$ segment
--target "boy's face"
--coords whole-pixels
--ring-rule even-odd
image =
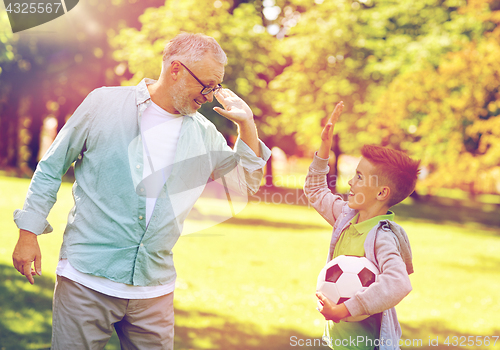
[[[357,167],[355,176],[348,182],[351,188],[348,198],[348,204],[350,208],[357,210],[368,210],[376,205],[380,199],[379,194],[381,190],[384,186],[381,185],[379,176],[377,174],[376,167],[365,158],[362,157]]]

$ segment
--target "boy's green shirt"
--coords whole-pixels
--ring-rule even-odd
[[[359,322],[348,322],[340,321],[337,325],[332,321],[327,321],[325,328],[325,335],[331,342],[331,347],[337,350],[353,350],[351,339],[361,339],[360,336],[364,339],[371,339],[372,341],[367,343],[366,341],[356,342],[356,349],[361,350],[373,350],[374,346],[372,345],[374,340],[379,338],[380,321],[378,315],[373,315],[368,318]],[[335,247],[333,258],[343,255],[360,256],[365,255],[364,245],[368,232],[382,220],[394,220],[394,213],[389,211],[387,214],[374,217],[360,223],[356,223],[359,217],[359,213],[352,219],[350,224],[342,233]],[[343,339],[344,346],[341,344]],[[337,344],[334,343],[337,339]]]
[[[364,221],[360,223],[356,223],[359,217],[359,213],[352,219],[349,226],[344,230],[339,239],[334,251],[333,258],[342,255],[364,256],[365,254],[364,245],[368,232],[382,220],[387,220],[394,221],[394,213],[388,210],[388,213],[384,215],[380,215]]]

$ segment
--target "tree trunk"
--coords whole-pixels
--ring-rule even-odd
[[[273,175],[272,162],[273,160],[272,155],[266,163],[265,171],[264,186],[267,187],[274,187],[273,180]],[[271,138],[267,138],[263,140],[266,145],[269,149],[272,149],[273,145]]]
[[[34,94],[30,108],[31,124],[29,130],[31,136],[31,140],[28,146],[30,150],[31,154],[28,162],[28,166],[34,171],[36,168],[38,161],[38,157],[40,150],[40,138],[43,124],[43,120],[45,115],[45,104],[42,96]]]
[[[0,168],[1,168],[6,165],[7,159],[7,151],[8,131],[7,133],[8,128],[7,127],[8,123],[6,111],[7,106],[0,104],[0,160]]]
[[[274,187],[273,183],[273,179],[272,160],[272,155],[267,162],[266,165],[265,185],[267,187]]]
[[[330,169],[329,173],[327,175],[327,183],[330,190],[334,193],[336,193],[336,188],[338,177],[338,161],[341,154],[342,154],[340,149],[339,142],[339,135],[335,134],[333,137],[332,150],[335,156],[334,159],[330,159],[329,163]]]
[[[57,116],[57,134],[61,130],[64,125],[66,121],[66,117],[69,113],[68,103],[59,106],[59,112]]]
[[[18,168],[19,148],[19,143],[18,139],[19,131],[18,120],[19,96],[15,93],[11,92],[7,99],[8,101],[5,105],[2,114],[1,125],[2,147],[0,156],[1,164],[7,167]]]

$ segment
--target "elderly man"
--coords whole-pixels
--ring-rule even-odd
[[[172,249],[181,233],[184,220],[211,176],[229,176],[236,186],[254,192],[259,188],[263,168],[270,155],[269,149],[258,139],[252,112],[246,103],[229,90],[221,87],[227,60],[225,53],[214,39],[205,35],[183,33],[171,40],[164,50],[161,74],[158,81],[146,79],[134,87],[104,87],[91,92],[64,126],[39,164],[33,177],[23,209],[14,211],[14,219],[21,233],[13,254],[14,267],[33,284],[33,275],[41,275],[41,255],[36,235],[51,232],[52,228],[46,219],[54,203],[64,173],[75,161],[74,206],[69,214],[58,265],[53,307],[53,330],[52,349],[103,349],[115,327],[123,349],[173,349],[174,320],[173,297],[176,275],[173,262]],[[197,111],[203,103],[212,102],[214,95],[224,108],[214,107],[215,111],[238,124],[239,138],[233,150],[227,146],[224,138],[209,121]]]

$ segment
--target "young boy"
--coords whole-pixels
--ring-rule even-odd
[[[328,164],[329,152],[332,142],[334,126],[344,108],[341,101],[336,107],[322,133],[322,143],[309,169],[304,189],[310,203],[333,227],[333,232],[328,257],[328,261],[340,255],[364,256],[376,265],[380,272],[377,281],[342,304],[336,305],[320,292],[316,294],[320,305],[318,309],[327,321],[323,338],[334,350],[345,349],[381,349],[399,349],[399,342],[401,331],[394,306],[400,302],[412,289],[408,275],[413,272],[411,251],[407,235],[403,229],[393,221],[394,215],[389,209],[407,197],[413,192],[419,171],[419,161],[413,160],[402,152],[382,147],[365,145],[361,150],[362,156],[357,168],[356,175],[348,182],[351,187],[347,202],[327,188],[326,175],[329,171]],[[343,321],[347,316],[372,315],[361,322],[347,322]]]

